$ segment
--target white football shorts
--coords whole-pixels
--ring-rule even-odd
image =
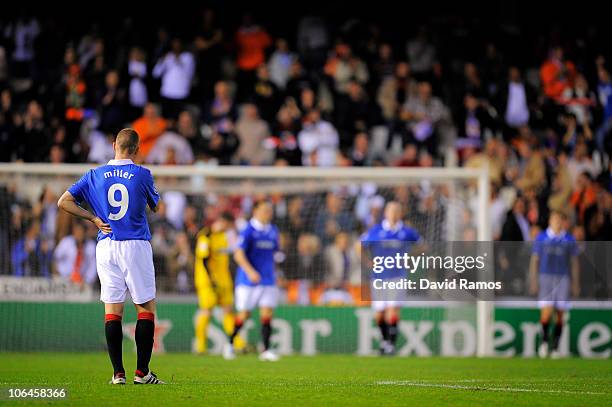
[[[151,243],[145,240],[133,240],[117,241],[107,238],[98,242],[96,248],[96,256],[97,272],[100,280],[101,288],[100,300],[105,303],[124,303],[128,290],[135,304],[142,304],[154,299],[156,295],[155,276]]]
[[[235,289],[235,306],[237,311],[251,311],[257,307],[274,308],[277,306],[279,293],[277,286],[260,285],[254,286],[238,285]]]
[[[382,289],[377,290],[371,288],[371,308],[376,312],[381,312],[388,308],[401,308],[407,306],[408,303],[406,290]],[[387,281],[399,282],[401,278],[394,278]]]
[[[570,277],[567,275],[560,275],[540,273],[539,278],[539,287],[538,304],[539,308],[552,307],[557,310],[566,311],[570,309]]]

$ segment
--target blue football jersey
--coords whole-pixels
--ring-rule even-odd
[[[112,160],[106,165],[90,170],[80,179],[68,189],[78,203],[87,202],[95,215],[111,225],[112,233],[108,234],[98,233],[98,240],[109,238],[116,240],[150,240],[151,236],[146,215],[146,207],[155,208],[159,200],[159,194],[155,187],[151,172],[147,169],[135,164],[130,159],[124,160]]]
[[[569,276],[570,272],[570,261],[572,257],[579,255],[577,243],[575,239],[571,234],[564,231],[557,236],[549,229],[539,233],[534,242],[533,247],[533,253],[538,255],[539,259],[539,273],[544,274],[566,275]]]
[[[274,255],[279,249],[279,232],[275,225],[262,225],[253,218],[242,232],[241,232],[238,245],[244,252],[249,262],[261,276],[260,285],[272,286],[276,284]],[[241,285],[254,286],[255,284],[250,281],[245,271],[240,266],[237,270],[235,285]]]
[[[374,226],[362,236],[362,245],[369,250],[372,257],[395,257],[396,254],[402,254],[410,251],[414,242],[418,242],[421,238],[418,232],[413,228],[405,225],[401,223],[394,228],[391,228],[388,222],[384,221]],[[372,273],[371,277],[378,279],[386,279],[403,278],[407,276],[406,269],[393,267],[394,268],[385,268],[381,273]]]

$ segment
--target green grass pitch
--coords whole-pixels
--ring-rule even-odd
[[[371,406],[412,405],[427,406],[448,405],[577,406],[612,405],[612,361],[571,359],[561,360],[509,359],[389,358],[325,355],[312,357],[296,356],[285,357],[276,363],[258,361],[255,356],[242,356],[233,361],[226,361],[217,356],[200,357],[187,354],[154,355],[152,366],[160,378],[169,382],[167,386],[135,386],[128,381],[127,386],[113,386],[106,384],[111,374],[106,353],[0,353],[0,387],[4,393],[0,405],[41,404],[90,406],[105,405],[109,406],[204,405],[232,405],[263,406],[280,405],[301,406],[366,405]],[[67,399],[52,402],[7,400],[5,395],[8,387],[65,387],[69,394]],[[128,352],[125,369],[131,372],[135,363],[135,356]]]

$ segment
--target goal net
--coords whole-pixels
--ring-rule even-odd
[[[157,351],[190,351],[193,334],[193,318],[197,308],[193,279],[193,255],[196,236],[203,226],[208,225],[224,212],[231,212],[236,219],[235,229],[227,234],[231,243],[248,221],[254,201],[264,198],[272,203],[275,223],[280,232],[280,251],[276,258],[281,297],[275,320],[273,342],[281,353],[345,352],[367,354],[375,352],[379,340],[360,259],[360,236],[380,221],[385,204],[390,201],[400,202],[404,222],[416,229],[426,242],[491,241],[488,220],[488,174],[486,169],[446,168],[363,168],[215,167],[197,166],[150,167],[163,201],[159,212],[149,215],[159,297]],[[99,285],[90,253],[96,230],[88,224],[82,232],[70,216],[57,210],[56,203],[58,196],[92,166],[87,165],[3,164],[0,170],[0,350],[98,350],[104,348],[103,331],[99,328],[102,312],[98,297]],[[439,301],[411,297],[401,313],[399,353],[403,355],[491,355],[493,303],[482,301],[461,302]],[[209,331],[210,352],[220,351],[224,339],[220,326],[222,315],[216,310]],[[78,260],[58,248],[67,237],[90,242],[78,251]],[[245,326],[243,335],[256,347],[258,339],[257,318]],[[127,306],[125,336],[130,337],[130,321],[134,312]]]

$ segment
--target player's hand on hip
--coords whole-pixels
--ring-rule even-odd
[[[98,217],[95,217],[92,221],[96,226],[102,233],[107,234],[112,233],[112,229],[108,223],[104,223],[103,220]]]
[[[252,270],[248,272],[247,275],[249,279],[252,283],[256,284],[260,282],[261,278],[260,274],[256,271],[254,270]]]

